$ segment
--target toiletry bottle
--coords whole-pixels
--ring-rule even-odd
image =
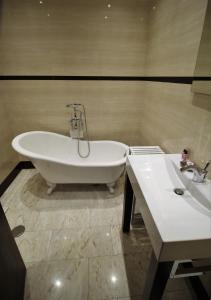
[[[187,164],[188,159],[189,161],[189,151],[186,149],[185,148],[182,152],[182,155],[180,163],[181,166],[186,166]]]

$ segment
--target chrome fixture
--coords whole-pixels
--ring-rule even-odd
[[[72,112],[70,121],[71,127],[70,134],[72,138],[77,138],[75,139],[82,138],[83,138],[83,130],[81,133],[81,130],[79,132],[79,128],[80,129],[84,128],[83,127],[82,112],[80,108],[81,104],[69,104],[65,106],[67,107],[71,107],[73,109]]]
[[[175,188],[174,191],[177,195],[181,195],[180,196],[184,194],[184,190],[180,188]]]
[[[191,165],[185,166],[181,168],[180,169],[181,172],[186,171],[192,170],[193,172],[193,179],[191,179],[195,182],[196,182],[200,183],[204,181],[208,173],[207,169],[209,165],[211,162],[211,160],[210,160],[208,161],[207,161],[205,166],[204,168],[198,167],[198,166],[194,164],[195,165]]]
[[[75,103],[73,104],[67,104],[66,107],[71,108],[72,108],[72,112],[70,122],[71,125],[70,130],[70,135],[73,139],[77,139],[77,147],[78,153],[81,158],[85,158],[89,156],[90,154],[90,145],[89,141],[87,125],[86,116],[85,106],[83,104]],[[80,143],[81,140],[85,140],[87,143],[87,153],[88,154],[84,155],[81,154]],[[86,139],[83,137],[86,136]]]

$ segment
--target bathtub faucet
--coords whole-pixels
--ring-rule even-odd
[[[71,108],[72,108],[72,112],[70,122],[71,123],[70,134],[71,138],[76,139],[77,139],[77,141],[78,155],[82,158],[86,158],[89,156],[90,152],[90,144],[89,140],[88,133],[86,118],[86,112],[84,104],[74,103],[72,104],[67,104],[66,107]],[[81,142],[82,138],[84,141]],[[84,142],[85,140],[85,144],[84,143]]]
[[[211,160],[208,160],[206,163],[205,167],[203,168],[199,167],[196,165],[189,165],[185,166],[180,169],[181,172],[185,171],[192,170],[194,175],[192,180],[199,183],[205,182],[204,181],[208,173],[207,169],[211,163]]]
[[[71,118],[70,122],[73,129],[78,129],[79,125],[78,122],[79,124],[80,118],[74,117],[72,118]]]
[[[82,127],[83,129],[82,113],[81,108],[80,110],[81,104],[74,103],[72,104],[67,104],[66,107],[71,107],[73,109],[72,114],[70,121],[71,125],[71,137],[74,138],[83,138],[83,132]]]

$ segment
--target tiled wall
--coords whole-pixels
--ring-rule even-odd
[[[116,0],[115,2],[107,2],[95,0],[64,0],[40,1],[24,0],[20,1],[12,0],[0,0],[0,75],[104,75],[137,75],[144,74],[146,53],[148,4],[152,1],[146,0]],[[69,117],[65,104],[71,102],[80,102],[86,104],[90,139],[109,139],[120,140],[131,144],[141,141],[139,130],[139,120],[141,112],[141,103],[139,99],[143,99],[143,85],[138,83],[110,82],[91,82],[29,81],[2,81],[0,85],[0,101],[4,102],[7,108],[14,134],[30,130],[46,130],[68,134],[69,125],[68,121]],[[8,151],[4,152],[3,162],[10,160],[10,138],[4,142]],[[5,115],[1,107],[1,113]]]
[[[31,130],[45,130],[64,134],[68,134],[69,128],[70,110],[65,107],[67,103],[73,103],[77,102],[85,105],[87,113],[87,120],[90,139],[108,139],[121,141],[130,144],[140,144],[142,140],[140,133],[140,121],[143,115],[142,108],[144,96],[144,83],[136,82],[106,81],[10,81],[0,82],[0,94],[8,110],[13,130],[15,135],[19,133]]]
[[[147,31],[147,20],[148,6],[151,0],[115,0],[114,2],[94,0],[58,0],[44,1],[24,0],[20,1],[14,0],[2,0],[0,3],[0,22],[1,26],[0,37],[0,74],[13,75],[96,75],[144,75],[146,49]],[[109,3],[112,7],[107,7]]]
[[[10,121],[8,119],[8,115],[6,111],[6,109],[2,100],[0,100],[0,182],[7,176],[10,170],[14,167],[18,160],[16,153],[12,150],[11,145],[12,134],[11,125]]]
[[[199,45],[201,37],[207,4],[207,0],[179,0],[181,1],[173,0],[155,0],[153,9],[150,10],[148,27],[149,27],[147,55],[146,70],[146,74],[149,76],[193,76],[197,55]]]
[[[199,49],[197,57],[196,66],[194,74],[196,76],[206,76],[210,77],[211,73],[211,54],[210,56],[211,50],[211,1],[208,1],[208,2],[203,30]],[[204,81],[194,81],[193,87],[196,92],[200,93],[205,92],[210,95],[211,95],[211,86],[210,82]]]
[[[211,155],[211,96],[200,94],[194,94],[191,90],[191,85],[183,84],[161,83],[154,83],[150,82],[146,83],[144,113],[142,121],[142,137],[144,137],[143,143],[152,145],[157,144],[170,153],[179,153],[185,148],[190,148],[192,153],[192,158],[202,165],[202,161],[210,159]]]
[[[210,76],[211,56],[210,57],[211,47],[211,1],[208,1],[207,9],[206,14],[203,30],[201,38],[201,41],[198,54],[197,59],[195,74],[197,76]],[[211,94],[211,89],[210,92]]]
[[[167,152],[173,153],[178,152],[187,147],[191,149],[193,159],[200,163],[203,160],[210,159],[211,145],[211,96],[193,93],[191,85],[182,84],[158,83],[148,82],[146,84],[143,114],[141,129],[144,144],[157,144],[164,148]],[[189,1],[159,0],[156,5],[156,9],[152,10],[150,17],[147,64],[148,74],[153,75],[168,76],[193,76],[203,25],[207,4],[207,0],[198,1],[198,0]]]

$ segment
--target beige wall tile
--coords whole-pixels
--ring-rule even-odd
[[[143,75],[145,66],[147,31],[146,25],[149,0],[143,0],[139,1],[133,0],[117,0],[111,4],[111,8],[107,7],[107,2],[95,0],[88,1],[84,0],[72,1],[62,0],[44,1],[41,6],[39,1],[25,0],[20,2],[13,0],[2,0],[0,43],[0,74],[9,74],[36,75],[36,74],[77,75]]]
[[[160,145],[163,149],[170,153],[179,153],[185,148],[190,148],[192,159],[201,164],[204,161],[210,159],[211,151],[211,96],[199,94],[194,94],[191,90],[191,85],[184,84],[158,83],[147,82],[146,85],[144,107],[143,111],[144,111],[141,128],[144,139],[144,143],[152,145],[156,144]]]
[[[146,84],[142,123],[141,128],[141,134],[144,144],[159,145],[168,152],[173,153],[181,152],[185,148],[190,148],[192,153],[192,159],[201,164],[205,160],[210,159],[211,145],[210,147],[211,125],[211,97],[205,95],[192,93],[191,85],[182,84],[160,83],[147,82]],[[154,3],[155,9],[151,9],[149,20],[149,25],[148,46],[146,68],[148,75],[167,76],[193,76],[203,25],[207,4],[207,0],[197,1],[184,0],[180,1],[168,0],[161,0]]]
[[[168,152],[173,153],[178,152],[187,147],[192,150],[193,159],[199,162],[210,158],[211,124],[211,97],[205,95],[192,93],[190,85],[152,82],[117,82],[101,81],[97,82],[81,81],[8,81],[1,85],[1,94],[9,114],[11,127],[13,127],[14,135],[31,130],[46,130],[68,135],[69,129],[69,110],[64,106],[68,103],[78,102],[86,105],[89,135],[91,140],[100,139],[108,139],[121,141],[131,145],[159,145]]]
[[[70,110],[65,107],[67,103],[81,103],[85,105],[87,113],[88,128],[90,139],[108,139],[121,141],[130,144],[140,144],[142,140],[140,134],[139,124],[142,116],[142,105],[144,97],[144,83],[138,82],[104,81],[8,81],[0,84],[2,98],[9,112],[12,127],[15,135],[30,130],[43,130],[56,132],[64,134],[68,134],[70,125],[69,123],[70,115]]]
[[[193,76],[202,30],[207,4],[207,0],[179,0],[181,1],[173,0],[158,0],[160,1],[155,1],[153,5],[155,9],[151,8],[151,11],[149,15],[149,29],[147,53],[146,71],[148,76]]]
[[[195,76],[210,76],[211,74],[211,56],[210,58],[211,49],[211,3],[209,0],[208,3],[203,29],[200,45],[198,53],[196,67],[195,72]],[[211,94],[211,92],[209,89],[209,94]],[[197,91],[200,92],[200,90]]]
[[[42,75],[108,75],[139,76],[143,75],[174,76],[192,76],[195,65],[201,35],[207,0],[161,0],[157,1],[145,0],[136,1],[118,0],[111,4],[111,8],[107,8],[107,3],[95,0],[90,1],[82,0],[77,1],[55,0],[49,2],[43,1],[42,5],[37,2],[25,0],[18,2],[14,0],[3,0],[1,14],[0,49],[0,74]]]

